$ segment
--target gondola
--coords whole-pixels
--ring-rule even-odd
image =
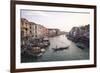
[[[66,46],[68,47],[62,47],[56,48],[58,47],[55,48],[51,48],[56,51],[58,50],[62,50],[67,49],[71,46]]]

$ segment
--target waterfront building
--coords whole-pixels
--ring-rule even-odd
[[[48,29],[48,36],[51,37],[59,35],[60,31],[59,29],[49,28]]]
[[[26,39],[31,36],[31,31],[30,33],[31,29],[30,28],[31,26],[28,20],[23,18],[21,18],[21,38],[26,38]]]

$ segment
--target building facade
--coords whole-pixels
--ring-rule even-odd
[[[35,22],[30,22],[26,19],[25,18],[21,18],[21,38],[30,38],[28,37],[37,38],[41,38],[48,37],[48,29],[42,25],[34,23]]]
[[[31,29],[31,26],[28,20],[27,20],[23,18],[21,18],[21,37],[23,38],[27,38],[31,36],[31,31],[30,33]]]
[[[59,29],[55,29],[49,28],[48,31],[48,36],[51,37],[59,35],[60,30]]]

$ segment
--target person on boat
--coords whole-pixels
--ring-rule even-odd
[[[57,45],[56,48],[57,50]]]

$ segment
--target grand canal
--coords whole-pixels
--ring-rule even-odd
[[[62,35],[58,36],[49,38],[50,42],[50,46],[48,47],[47,48],[44,54],[40,57],[23,57],[22,62],[40,62],[55,61],[62,61],[77,60],[84,60],[89,59],[89,49],[88,48],[82,49],[76,46],[76,43],[73,42],[68,39],[67,38],[65,35]],[[69,48],[61,50],[56,51],[52,48],[61,47],[67,47],[65,46],[69,46]]]

